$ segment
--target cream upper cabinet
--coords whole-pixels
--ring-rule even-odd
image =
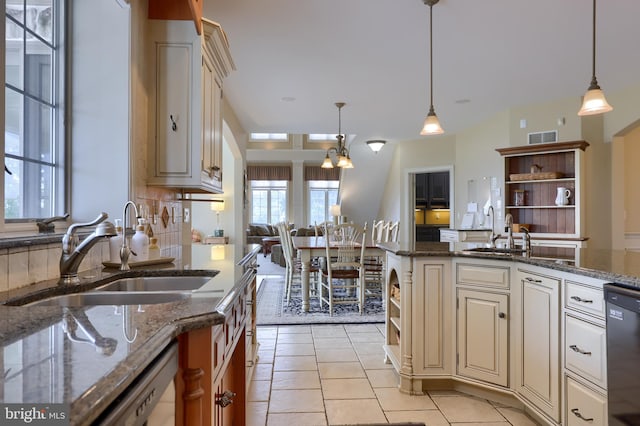
[[[222,193],[222,95],[223,79],[235,68],[229,51],[228,42],[222,28],[216,23],[202,18],[202,35],[197,34],[192,23],[185,21],[168,21],[150,20],[150,51],[152,92],[149,101],[150,109],[150,133],[154,137],[149,146],[148,185],[177,188],[190,192]]]
[[[560,316],[560,293],[561,279],[532,271],[524,268],[518,270],[516,275],[521,293],[519,310],[520,316],[517,349],[519,353],[517,367],[518,371],[515,384],[516,390],[519,394],[530,401],[543,412],[557,422],[560,418],[560,348],[559,344],[560,328],[559,320]]]

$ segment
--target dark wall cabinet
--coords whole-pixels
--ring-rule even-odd
[[[433,209],[438,208],[449,208],[449,172],[439,172],[433,173],[416,174],[416,206],[419,208]]]

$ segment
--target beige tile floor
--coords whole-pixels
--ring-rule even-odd
[[[454,425],[513,426],[529,426],[537,424],[521,411],[482,399],[451,391],[430,392],[427,396],[412,396],[400,393],[397,389],[398,376],[390,365],[383,362],[383,325],[364,324],[358,325],[315,325],[259,327],[257,333],[260,344],[259,358],[250,387],[247,406],[248,426],[303,426],[409,422],[423,422],[429,426]]]

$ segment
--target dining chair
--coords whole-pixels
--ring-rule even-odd
[[[285,259],[285,284],[286,304],[290,303],[292,289],[295,284],[301,284],[301,263],[294,249],[291,235],[288,224],[285,222],[281,222],[277,224],[278,232],[281,238],[281,243],[283,252],[283,256]],[[313,262],[310,266],[310,284],[314,284],[313,291],[317,293],[317,277],[319,269]]]
[[[365,268],[364,291],[364,298],[371,297],[382,299],[383,291],[384,264],[382,255],[373,255],[371,256],[366,256],[364,263]],[[383,242],[386,237],[386,221],[383,219],[373,222],[372,227],[371,238],[372,244]]]
[[[326,270],[322,268],[322,279],[320,283],[320,298],[321,308],[326,303],[329,308],[330,317],[334,315],[334,306],[338,304],[357,304],[360,314],[363,314],[364,302],[364,253],[366,245],[366,222],[363,227],[358,225],[349,223],[345,224],[334,225],[331,233],[325,225]]]
[[[395,221],[393,222],[389,222],[388,227],[387,242],[398,242],[399,234],[399,221]]]

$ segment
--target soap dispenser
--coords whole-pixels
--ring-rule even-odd
[[[131,258],[134,262],[138,262],[148,260],[149,254],[149,239],[145,232],[146,224],[145,218],[139,218],[135,233],[131,240],[131,244],[132,258]]]
[[[123,236],[122,219],[115,219],[115,223],[116,231],[117,235],[109,239],[110,257],[110,262],[115,263],[121,263],[120,255],[120,251],[123,244]]]

